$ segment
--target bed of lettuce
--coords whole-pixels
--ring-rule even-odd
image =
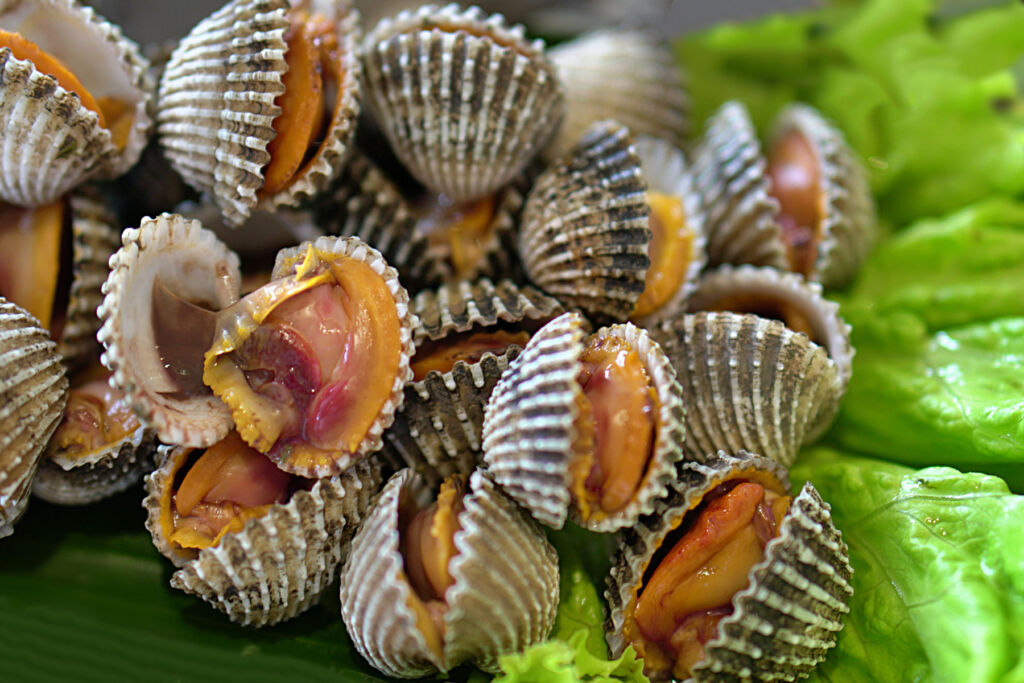
[[[884,238],[849,291],[833,293],[854,330],[854,376],[839,419],[824,441],[801,455],[793,474],[794,483],[811,479],[827,500],[850,548],[856,594],[838,644],[811,681],[1024,681],[1024,495],[1024,409],[1024,5],[1014,3],[873,0],[713,29],[677,42],[679,59],[689,75],[695,121],[701,121],[723,101],[735,98],[747,102],[762,127],[789,100],[813,103],[838,124],[867,165],[878,201]],[[14,536],[0,546],[0,680],[303,681],[380,681],[349,645],[333,596],[294,622],[255,632],[232,625],[204,605],[167,587],[170,570],[143,531],[137,490],[98,505],[74,511],[35,501]],[[562,603],[550,641],[501,660],[501,682],[643,681],[642,665],[631,653],[611,662],[603,641],[601,593],[613,540],[574,529],[550,533],[561,557]],[[456,681],[484,681],[492,678],[466,666],[450,675]]]

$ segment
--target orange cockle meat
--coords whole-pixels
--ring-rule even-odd
[[[511,345],[525,346],[529,339],[529,333],[525,331],[513,332],[499,330],[492,332],[477,332],[465,337],[461,337],[449,344],[442,340],[418,351],[411,363],[415,381],[423,380],[430,371],[445,372],[451,371],[457,361],[461,360],[468,363],[478,362],[486,352],[501,354]]]
[[[62,230],[64,226],[65,208],[63,200],[35,208],[22,208],[0,203],[0,254],[4,255],[0,267],[0,295],[20,306],[38,319],[44,328],[49,328],[55,313],[53,309],[57,294]]]
[[[99,372],[99,377],[71,389],[61,422],[51,440],[51,450],[58,449],[71,456],[88,454],[119,441],[135,431],[140,425],[138,418],[131,409],[120,390],[111,388],[108,381],[109,372]]]
[[[767,171],[771,180],[771,194],[779,200],[781,207],[780,221],[791,270],[798,273],[808,276],[813,268],[817,252],[820,226],[824,218],[823,197],[818,159],[809,141],[799,131],[794,130],[786,133],[777,140],[770,151]]]

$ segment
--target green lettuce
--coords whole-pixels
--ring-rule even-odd
[[[810,479],[832,506],[833,517],[849,547],[854,573],[854,594],[838,645],[812,676],[813,681],[845,682],[876,681],[1024,681],[1024,543],[1020,542],[1024,520],[1024,497],[1012,495],[1002,480],[981,474],[963,474],[950,468],[932,467],[916,471],[889,463],[818,448],[802,455],[792,473],[794,483]]]
[[[603,577],[607,574],[614,541],[613,536],[589,533],[577,527],[568,527],[564,530],[548,534],[559,553],[560,577],[560,602],[553,633],[548,641],[535,645],[521,653],[501,657],[498,662],[503,674],[494,680],[501,683],[549,683],[615,682],[646,683],[641,662],[630,647],[617,660],[610,660],[604,636],[604,606],[596,587],[603,584]]]
[[[912,465],[944,464],[1001,475],[1020,491],[1024,485],[1024,204],[995,200],[969,208],[941,220],[924,221],[905,230],[878,248],[848,297],[841,300],[842,313],[853,327],[854,372],[839,419],[829,438],[842,447]]]
[[[748,102],[762,130],[782,105],[795,99],[811,103],[834,120],[866,163],[884,220],[898,227],[919,217],[941,215],[986,197],[1024,195],[1024,109],[1014,69],[1020,67],[1020,36],[1024,34],[1024,5],[1011,3],[961,16],[943,18],[930,0],[872,0],[855,7],[837,7],[813,13],[776,16],[751,24],[721,26],[678,42],[679,62],[689,71],[696,120],[702,120],[727,98]]]

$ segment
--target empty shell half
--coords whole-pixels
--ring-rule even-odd
[[[553,625],[559,598],[559,571],[556,553],[537,525],[481,472],[447,478],[435,498],[408,468],[393,476],[357,534],[341,574],[341,613],[354,646],[374,667],[387,675],[410,678],[450,669],[468,660],[486,671],[495,672],[499,655],[516,652],[546,639]]]
[[[364,41],[363,56],[368,100],[396,155],[413,175],[427,187],[458,202],[478,199],[503,187],[519,174],[547,141],[563,115],[564,101],[561,86],[541,40],[527,40],[522,25],[508,26],[500,14],[487,15],[477,7],[463,9],[453,4],[443,7],[429,5],[382,20]]]
[[[613,657],[618,657],[631,644],[644,660],[644,673],[653,680],[794,680],[806,676],[835,644],[852,591],[848,551],[831,519],[830,510],[809,482],[792,498],[785,473],[772,461],[741,451],[735,457],[722,452],[705,463],[685,463],[669,497],[624,535],[609,578],[606,594],[610,610],[605,629]]]
[[[566,313],[541,328],[501,378],[488,403],[484,420],[484,458],[490,474],[505,491],[543,523],[560,529],[568,516],[590,530],[609,532],[630,525],[653,509],[655,500],[666,494],[666,486],[683,454],[684,422],[683,395],[669,360],[645,330],[628,323],[603,328],[585,340],[584,323],[578,313]]]
[[[313,605],[330,585],[358,524],[367,511],[383,480],[376,465],[363,461],[341,475],[314,481],[286,474],[233,433],[206,450],[162,446],[163,464],[146,479],[146,525],[157,548],[179,568],[171,577],[171,586],[202,598],[235,622],[251,626],[271,625],[296,616]]]

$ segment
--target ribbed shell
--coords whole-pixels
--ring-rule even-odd
[[[70,198],[73,259],[73,273],[65,324],[58,345],[58,351],[67,366],[74,368],[94,359],[98,347],[96,334],[100,327],[97,310],[103,299],[102,288],[109,272],[108,260],[120,245],[117,219],[98,193],[86,191],[73,193]]]
[[[691,248],[691,257],[687,265],[683,281],[673,297],[660,308],[649,315],[633,321],[645,327],[653,327],[658,321],[679,316],[685,309],[685,304],[694,289],[697,280],[707,261],[705,227],[701,198],[693,189],[693,179],[683,154],[679,148],[664,140],[646,136],[637,136],[635,143],[648,190],[678,197],[682,202],[687,226],[693,233]]]
[[[85,458],[75,459],[62,458],[60,453],[53,454],[42,461],[33,486],[33,495],[51,503],[67,505],[82,505],[94,503],[114,495],[137,484],[143,476],[154,469],[157,444],[154,431],[140,426],[133,434]]]
[[[705,133],[694,155],[693,167],[694,187],[704,201],[708,259],[711,266],[723,263],[765,265],[785,270],[789,268],[778,222],[779,202],[769,194],[770,181],[766,173],[767,164],[747,109],[739,102],[732,101],[724,104],[708,120]]]
[[[810,143],[818,158],[826,205],[822,235],[813,269],[808,279],[821,282],[827,288],[842,286],[849,282],[857,272],[875,241],[876,225],[874,203],[863,167],[847,144],[841,132],[829,123],[814,109],[805,105],[795,104],[789,106],[778,116],[774,125],[773,137],[777,138],[794,129],[799,131]]]
[[[17,306],[0,298],[0,367],[4,368],[0,381],[0,538],[13,534],[13,525],[24,511],[43,449],[59,423],[67,397],[68,381],[55,344],[36,319]]]
[[[627,129],[614,121],[602,121],[593,125],[571,151],[541,174],[527,197],[519,237],[519,255],[532,282],[570,307],[578,307],[591,316],[619,321],[627,318],[644,286],[644,279],[650,263],[647,252],[651,236],[645,182],[634,143]]]
[[[681,148],[685,145],[689,126],[689,105],[682,72],[668,43],[642,31],[618,29],[605,29],[592,32],[552,48],[548,54],[556,67],[566,93],[566,115],[556,137],[544,152],[549,159],[560,156],[573,146],[590,125],[596,121],[613,118],[628,126],[633,133],[664,139]]]
[[[97,79],[121,79],[115,94],[131,94],[134,120],[124,148],[118,150],[109,131],[100,127],[98,115],[84,106],[78,97],[57,84],[56,78],[38,71],[30,61],[14,59],[9,48],[0,49],[0,130],[5,131],[0,146],[0,198],[18,206],[36,206],[52,202],[91,176],[116,177],[135,164],[146,142],[152,124],[147,108],[154,88],[147,73],[148,65],[135,43],[123,36],[121,30],[75,0],[38,0],[34,2],[7,2],[0,10],[0,25],[14,32],[25,26],[46,26],[47,30],[32,30],[29,39],[76,70],[86,86]],[[104,52],[92,55],[91,64],[82,63],[79,42]],[[116,77],[102,72],[104,68],[116,71]]]
[[[408,603],[412,591],[403,569],[404,560],[399,551],[398,511],[401,500],[416,495],[419,484],[411,470],[403,470],[391,479],[357,535],[341,574],[341,613],[352,642],[372,666],[389,676],[414,677],[452,668],[467,660],[487,671],[496,672],[498,655],[517,652],[546,639],[553,625],[559,598],[559,572],[557,555],[538,527],[479,470],[471,475],[470,492],[464,499],[465,508],[458,518],[461,528],[453,537],[458,553],[448,565],[454,583],[444,595],[449,608],[444,619],[443,658],[439,658],[430,650]]]
[[[509,183],[549,139],[564,113],[564,97],[554,67],[545,55],[543,40],[527,41],[522,25],[508,26],[500,14],[488,16],[476,6],[463,10],[453,3],[442,8],[431,4],[381,21],[365,40],[363,50],[367,97],[395,153],[422,184],[459,202],[484,196]]]
[[[405,388],[405,400],[392,426],[384,435],[387,449],[392,451],[408,466],[414,468],[431,486],[453,473],[468,473],[481,463],[483,414],[486,403],[503,372],[521,351],[517,345],[502,354],[486,353],[478,363],[457,362],[451,371],[444,373],[432,371],[422,380],[408,383]],[[541,324],[562,312],[562,307],[557,301],[530,287],[518,287],[508,280],[493,284],[490,280],[482,279],[474,283],[462,282],[419,293],[412,304],[420,323],[413,335],[418,344],[426,340],[440,340],[450,335],[470,331],[483,331],[500,323],[522,323],[523,330]]]
[[[682,393],[668,358],[646,331],[629,323],[603,328],[596,333],[599,338],[616,337],[623,340],[639,354],[658,396],[655,441],[644,479],[633,499],[620,511],[600,519],[583,520],[571,496],[571,466],[576,438],[577,396],[582,390],[577,379],[582,366],[579,359],[584,350],[584,322],[577,313],[567,313],[547,324],[533,336],[521,355],[510,365],[493,392],[486,409],[483,428],[484,458],[490,474],[503,490],[541,522],[554,528],[562,528],[567,516],[592,531],[611,532],[634,523],[639,516],[651,512],[655,501],[666,494],[666,484],[674,475],[674,463],[683,457],[685,411]]]
[[[357,527],[367,513],[383,481],[375,463],[361,462],[339,475],[318,480],[311,490],[295,492],[287,503],[273,505],[265,515],[249,520],[239,533],[225,535],[218,545],[198,552],[171,548],[163,535],[159,519],[161,490],[173,482],[174,472],[186,456],[175,448],[156,472],[146,477],[147,495],[143,505],[147,512],[146,526],[159,550],[179,567],[169,580],[172,587],[200,597],[234,621],[246,626],[269,626],[297,616],[316,603],[332,583],[338,567],[346,555]]]
[[[835,417],[843,391],[839,369],[824,348],[810,341],[804,334],[791,331],[779,321],[728,312],[686,314],[681,320],[666,326],[658,335],[678,375],[686,406],[686,453],[688,458],[701,461],[719,450],[735,452],[741,449],[759,453],[788,467],[793,463],[800,448]]]
[[[695,666],[691,680],[793,680],[806,676],[834,645],[853,590],[847,548],[831,519],[830,508],[808,482],[794,500],[780,527],[779,535],[766,545],[764,560],[750,569],[750,586],[733,596],[734,613],[719,621],[717,636],[705,645],[706,658]],[[639,525],[623,534],[605,594],[610,607],[605,632],[614,658],[620,655],[626,645],[621,629],[638,593],[645,570],[670,531],[680,524],[685,513],[697,506],[704,494],[743,470],[759,470],[773,475],[789,488],[785,474],[767,460],[742,451],[734,457],[722,452],[705,464],[686,463],[671,497],[660,502],[655,513],[642,518]]]
[[[224,437],[232,427],[231,412],[212,392],[187,398],[177,398],[166,393],[172,388],[155,347],[151,323],[151,295],[154,279],[159,275],[166,286],[183,298],[214,303],[223,309],[238,299],[240,285],[239,258],[196,221],[172,214],[163,214],[155,218],[145,218],[139,228],[126,229],[122,235],[122,247],[110,260],[111,271],[103,288],[105,298],[97,312],[103,324],[97,336],[105,349],[100,360],[112,373],[111,384],[123,391],[144,424],[153,428],[162,442],[201,447],[212,445]]]

